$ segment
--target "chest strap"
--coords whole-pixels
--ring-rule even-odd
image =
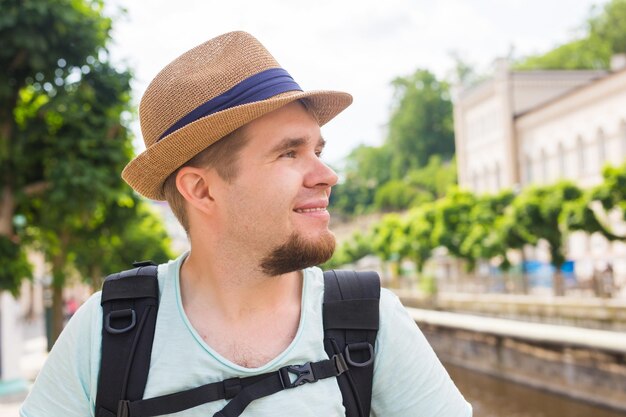
[[[348,370],[348,366],[342,354],[338,354],[327,360],[283,367],[276,371],[264,374],[243,378],[232,378],[222,381],[208,384],[185,391],[137,401],[120,400],[116,417],[153,417],[165,414],[172,414],[210,402],[225,399],[231,400],[222,410],[214,414],[213,417],[238,417],[252,401],[284,390],[293,388],[327,378],[336,377]]]

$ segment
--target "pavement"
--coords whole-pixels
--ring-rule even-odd
[[[38,373],[46,359],[47,355],[46,347],[47,343],[45,336],[38,336],[29,338],[23,342],[23,351],[20,363],[20,370],[29,388],[31,387]],[[0,396],[0,417],[19,417],[19,409],[27,394],[27,391],[22,393]]]

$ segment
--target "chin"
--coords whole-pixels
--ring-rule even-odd
[[[289,236],[285,242],[271,250],[269,254],[261,260],[260,267],[264,273],[271,276],[280,275],[324,263],[331,258],[334,252],[336,243],[334,234],[327,229],[313,236],[305,236],[295,233]]]

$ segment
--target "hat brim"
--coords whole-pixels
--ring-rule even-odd
[[[334,91],[291,91],[280,94],[269,99],[237,106],[203,117],[168,135],[144,151],[131,161],[123,170],[122,177],[135,191],[148,198],[155,200],[165,200],[163,189],[163,184],[169,175],[196,155],[209,146],[238,128],[254,120],[295,100],[306,98],[317,118],[320,126],[328,122],[352,103],[352,96],[346,93]]]

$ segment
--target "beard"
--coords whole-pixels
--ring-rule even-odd
[[[325,262],[331,258],[335,249],[335,237],[332,232],[328,231],[315,241],[308,241],[304,239],[298,234],[294,233],[288,238],[286,242],[276,247],[266,256],[261,261],[259,266],[262,272],[269,276],[275,276],[303,269],[309,267],[318,265]]]

